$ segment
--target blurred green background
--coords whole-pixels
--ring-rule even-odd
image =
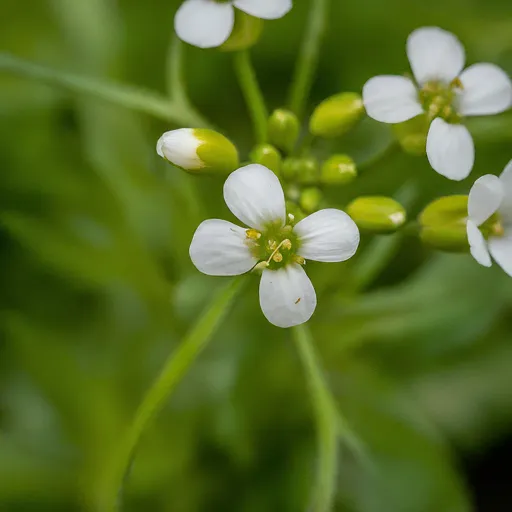
[[[159,160],[155,152],[156,139],[172,125],[99,101],[0,73],[0,511],[97,511],[102,472],[143,395],[171,350],[176,346],[224,280],[200,275],[189,261],[188,247],[196,226],[207,217],[231,218],[222,200],[222,180],[190,177]],[[427,250],[413,237],[364,238],[357,256],[346,264],[307,264],[318,294],[318,309],[310,325],[340,409],[366,448],[365,460],[342,448],[337,510],[351,512],[461,512],[475,510],[498,512],[512,509],[507,483],[512,475],[509,465],[503,470],[492,449],[510,457],[503,447],[512,434],[512,281],[499,268],[483,269],[467,255],[442,255]],[[269,326],[258,307],[257,279],[252,279],[221,329],[142,441],[126,490],[126,511],[175,511],[298,512],[306,510],[314,475],[316,446],[313,414],[303,372],[289,332]],[[177,0],[1,0],[0,49],[60,69],[166,91],[166,59]],[[406,72],[405,40],[409,32],[422,25],[437,25],[455,32],[466,45],[468,62],[492,61],[512,75],[512,7],[510,0],[334,1],[329,28],[309,108],[327,96],[345,90],[358,91],[371,75]],[[477,143],[477,164],[470,179],[456,184],[433,173],[425,158],[399,154],[361,175],[355,184],[327,192],[330,204],[342,206],[361,193],[398,195],[406,202],[412,217],[432,199],[448,193],[466,193],[477,175],[500,172],[512,156],[512,115],[506,114],[470,123]],[[191,97],[201,111],[235,141],[245,158],[251,145],[251,128],[227,53],[186,48],[186,70]],[[283,106],[307,18],[308,1],[296,0],[294,9],[284,20],[268,23],[262,40],[252,53],[270,108]],[[389,128],[366,120],[351,134],[327,149],[345,151],[362,163],[390,143]]]

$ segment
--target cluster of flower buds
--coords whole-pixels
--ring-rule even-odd
[[[339,139],[355,128],[365,116],[390,125],[397,143],[406,153],[427,157],[434,171],[452,180],[462,180],[470,174],[475,160],[475,150],[472,138],[464,123],[466,116],[497,114],[512,106],[512,82],[505,72],[493,64],[475,64],[464,70],[465,54],[463,46],[454,35],[436,27],[426,27],[414,31],[407,40],[407,52],[413,76],[378,76],[367,81],[361,92],[343,92],[325,99],[313,111],[307,123],[285,108],[274,110],[267,121],[264,140],[251,149],[248,164],[240,169],[238,150],[226,137],[210,129],[180,129],[165,133],[157,143],[158,154],[174,165],[192,174],[214,174],[228,176],[224,189],[225,202],[246,229],[221,220],[206,221],[198,228],[190,249],[191,258],[200,271],[214,275],[232,275],[254,270],[262,273],[260,300],[263,312],[274,325],[288,327],[308,320],[316,307],[315,290],[303,270],[307,259],[333,262],[348,260],[357,250],[360,232],[382,235],[393,233],[407,226],[406,209],[393,198],[375,195],[356,198],[346,206],[346,211],[328,208],[325,189],[348,185],[359,176],[356,164],[349,154],[333,154],[322,160],[318,160],[315,145],[319,139]],[[493,259],[512,276],[512,161],[500,177],[488,175],[477,180],[469,195],[441,197],[425,207],[415,224],[415,231],[425,244],[439,250],[470,252],[481,265],[490,266]],[[176,15],[176,31],[183,40],[202,48],[218,47],[222,50],[241,50],[253,45],[260,36],[263,20],[280,18],[291,9],[291,0],[186,0]]]

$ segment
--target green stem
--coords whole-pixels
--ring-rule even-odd
[[[83,76],[53,69],[33,63],[5,53],[0,53],[0,71],[8,72],[16,75],[61,87],[76,93],[90,96],[120,105],[120,106],[148,114],[174,124],[195,127],[209,127],[209,123],[194,111],[175,101],[170,101],[156,93],[135,87]]]
[[[255,72],[251,62],[249,50],[245,50],[236,53],[234,57],[235,70],[253,123],[255,133],[255,137],[258,143],[265,143],[267,139],[267,129],[268,113],[263,95],[259,86]]]
[[[206,121],[202,119],[201,115],[191,101],[187,92],[184,68],[184,56],[185,44],[174,34],[168,49],[167,60],[167,84],[169,97],[172,103],[176,105],[180,105],[188,111],[189,115],[198,120],[202,121],[203,125],[190,125],[194,127],[202,127]]]
[[[333,509],[335,497],[337,472],[338,446],[338,438],[339,430],[343,425],[339,420],[335,403],[326,382],[317,356],[315,352],[313,340],[309,328],[305,325],[293,327],[293,334],[301,359],[306,371],[310,391],[316,416],[319,457],[317,480],[313,501],[312,512],[328,512]]]
[[[133,420],[110,466],[111,473],[107,474],[105,494],[100,510],[107,512],[119,510],[123,485],[127,477],[128,471],[141,437],[156,416],[161,410],[185,375],[199,355],[205,348],[232,305],[244,281],[243,277],[236,278],[215,297],[212,303],[182,343],[169,357],[160,374],[145,396],[137,411]]]
[[[173,35],[167,53],[167,84],[168,94],[171,99],[177,102],[183,102],[188,103],[188,96],[186,92],[186,88],[183,67],[183,57],[184,45],[176,35]]]
[[[298,60],[296,66],[294,77],[290,92],[289,101],[290,109],[296,113],[299,117],[302,116],[313,82],[317,67],[322,40],[327,26],[327,19],[329,12],[329,0],[311,0],[311,7],[309,17],[309,24],[302,45]]]

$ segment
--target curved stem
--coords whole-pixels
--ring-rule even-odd
[[[251,62],[249,50],[245,50],[236,53],[234,57],[235,71],[247,105],[254,127],[255,137],[258,143],[262,143],[266,142],[267,136],[267,129],[268,113],[263,95],[259,86],[255,72]]]
[[[290,92],[289,101],[290,109],[296,113],[299,117],[302,116],[313,82],[319,59],[320,48],[327,24],[327,19],[329,11],[329,0],[311,0],[311,7],[309,17],[309,24],[302,45],[296,67],[293,81]]]
[[[100,99],[134,110],[145,113],[175,124],[196,127],[209,127],[209,123],[196,112],[176,101],[171,101],[156,93],[135,87],[79,75],[45,67],[5,53],[0,53],[0,72],[5,71],[17,75],[64,88],[78,94],[83,94]]]
[[[142,435],[170,397],[184,376],[211,339],[216,330],[229,310],[244,281],[244,277],[237,277],[215,297],[212,303],[179,347],[168,358],[160,374],[146,394],[136,413],[134,418],[110,466],[105,483],[105,494],[100,510],[107,512],[119,510],[123,485],[127,477],[129,468]]]
[[[187,92],[184,68],[184,55],[185,45],[174,33],[169,46],[167,56],[167,85],[168,93],[171,103],[176,105],[180,105],[187,110],[192,119],[197,121],[202,120],[203,125],[193,125],[190,127],[202,127],[206,121],[203,120],[201,115],[191,101]]]
[[[186,88],[183,67],[183,57],[184,45],[180,39],[174,34],[173,35],[168,48],[166,61],[167,87],[169,97],[173,100],[188,103],[188,96],[186,92]]]
[[[319,457],[317,480],[313,500],[312,512],[327,512],[332,510],[334,505],[337,473],[338,445],[338,436],[342,423],[339,418],[334,401],[326,382],[317,356],[314,349],[314,345],[309,328],[305,324],[293,328],[294,338],[303,364],[305,368],[312,400],[316,415]]]

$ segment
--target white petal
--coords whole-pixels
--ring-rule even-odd
[[[228,39],[233,29],[234,23],[234,9],[231,3],[218,3],[212,0],[185,0],[178,10],[174,19],[175,30],[179,38],[192,45],[202,48],[211,48],[220,46]]]
[[[431,124],[428,134],[426,147],[428,159],[433,169],[443,176],[453,180],[459,181],[467,177],[470,173],[474,164],[475,152],[473,140],[469,132],[465,126],[461,124],[450,124],[440,118],[436,118]]]
[[[182,128],[164,133],[157,142],[157,154],[176,166],[188,170],[199,170],[205,166],[204,162],[200,159],[197,153],[198,148],[201,142],[194,134],[194,129]]]
[[[279,222],[284,225],[286,212],[284,195],[282,187],[276,175],[266,167],[258,164],[251,164],[235,171],[227,179],[224,186],[224,198],[228,207],[237,218],[250,227],[261,230],[270,222]]]
[[[493,258],[508,275],[512,277],[512,233],[502,237],[493,237],[489,239],[489,249]]]
[[[413,82],[409,79],[404,77],[391,75],[375,76],[366,82],[363,88],[363,102],[368,115],[372,118],[380,122],[389,123],[399,123],[415,117],[423,112],[421,105],[418,100],[418,92]]]
[[[491,267],[492,263],[484,236],[474,222],[468,219],[467,226],[467,232],[470,249],[472,255],[477,262],[482,265],[486,267]]]
[[[359,245],[360,237],[358,227],[348,214],[340,210],[334,209],[325,209],[310,215],[301,221],[293,228],[301,243],[298,253],[306,259],[324,262],[337,262],[346,261],[354,255]]]
[[[469,217],[478,227],[492,216],[499,208],[502,202],[504,194],[504,187],[499,177],[492,175],[485,175],[478,179],[474,184],[470,192],[468,202],[468,209]]]
[[[468,67],[460,76],[463,88],[458,99],[458,110],[460,114],[468,116],[483,115],[490,115],[500,113],[506,110],[512,106],[512,83],[509,77],[502,69],[495,65],[486,63],[480,63]]]
[[[278,270],[264,270],[262,276],[260,284],[260,306],[267,320],[278,327],[287,328],[307,322],[315,311],[317,300],[314,288],[310,280],[301,266],[297,264],[292,264]]]
[[[512,225],[512,159],[507,165],[504,170],[500,176],[500,180],[502,183],[504,190],[504,197],[502,203],[500,207],[500,213],[503,217],[505,222],[509,225]]]
[[[458,39],[451,33],[437,27],[423,27],[412,32],[409,36],[407,42],[407,54],[412,70],[417,82],[421,85],[431,80],[439,80],[448,83],[458,76],[464,67],[465,57],[465,53],[464,48]]]
[[[234,0],[235,7],[255,17],[263,19],[277,19],[282,17],[290,11],[292,7],[292,0]]]
[[[195,233],[189,251],[191,259],[198,270],[207,275],[220,276],[229,276],[242,274],[250,270],[257,263],[257,259],[253,257],[246,242],[246,230],[227,221],[215,219],[211,219],[200,224]]]

